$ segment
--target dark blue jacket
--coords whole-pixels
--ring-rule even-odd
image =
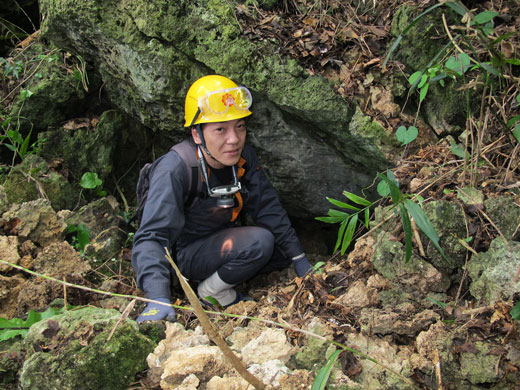
[[[171,150],[157,160],[150,172],[150,186],[140,225],[135,235],[132,256],[132,263],[136,272],[138,287],[144,290],[149,299],[164,297],[170,297],[170,278],[171,266],[165,256],[165,248],[171,249],[174,244],[179,248],[222,229],[237,226],[236,222],[231,222],[232,208],[216,208],[216,199],[204,196],[206,188],[195,199],[191,207],[185,210],[184,205],[189,193],[189,179],[185,163],[176,151]],[[282,206],[275,190],[270,183],[260,165],[255,150],[247,144],[243,149],[242,156],[246,161],[244,175],[241,180],[244,209],[257,225],[266,228],[274,234],[276,243],[288,259],[304,252],[285,211]],[[195,145],[192,152],[196,153]]]

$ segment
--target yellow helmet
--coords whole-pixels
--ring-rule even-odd
[[[199,79],[192,84],[187,93],[185,101],[185,127],[192,126],[198,124],[216,122],[222,122],[247,117],[253,113],[249,110],[252,103],[252,97],[250,91],[246,88],[238,85],[228,78],[217,75],[209,75]]]

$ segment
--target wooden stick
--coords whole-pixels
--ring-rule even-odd
[[[203,329],[217,346],[220,348],[223,353],[240,375],[256,389],[264,390],[265,386],[262,381],[248,371],[244,362],[236,356],[225,341],[214,327],[201,305],[198,298],[186,280],[173,260],[167,248],[165,248],[166,253],[166,257],[174,269],[176,273],[181,285]]]

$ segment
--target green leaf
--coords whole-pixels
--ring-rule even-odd
[[[518,320],[520,320],[520,302],[517,302],[514,307],[510,310],[510,313],[513,319]]]
[[[382,180],[382,181],[379,182],[377,186],[377,190],[378,194],[382,197],[387,197],[390,193],[390,189],[387,183],[387,182]]]
[[[6,144],[3,146],[5,146],[9,149],[14,152],[18,151],[17,150],[16,146],[10,144]]]
[[[402,199],[402,195],[400,191],[398,186],[389,178],[379,173],[378,172],[377,176],[388,184],[388,188],[389,188],[392,200],[394,204],[398,204]],[[394,178],[395,180],[395,175]]]
[[[32,129],[31,129],[21,145],[19,150],[19,154],[22,159],[27,155],[27,151],[29,146],[30,138],[32,131]]]
[[[396,134],[396,138],[401,142],[403,146],[413,141],[417,138],[418,134],[418,130],[415,126],[411,126],[407,129],[405,126],[400,126],[397,130]]]
[[[451,141],[451,152],[458,157],[463,158],[461,159],[466,159],[468,158],[468,154],[464,151],[464,149],[453,141]]]
[[[336,217],[344,219],[349,217],[351,214],[338,210],[333,209],[329,209],[328,214],[331,217]]]
[[[440,307],[442,309],[446,309],[448,305],[446,303],[442,302],[430,297],[427,298],[433,303]]]
[[[83,174],[79,184],[80,184],[80,186],[86,189],[93,189],[97,187],[102,185],[102,181],[99,178],[97,173],[89,172],[87,172]]]
[[[520,124],[516,125],[512,132],[514,137],[515,137],[518,142],[520,143]]]
[[[479,63],[478,65],[483,68],[494,76],[499,77],[500,74],[498,70],[489,64],[487,63],[481,62],[483,63]]]
[[[402,223],[403,229],[405,233],[405,250],[406,254],[405,258],[405,262],[409,261],[412,255],[412,231],[411,222],[409,218],[408,213],[404,205],[401,203],[399,206]]]
[[[76,233],[77,245],[80,249],[80,250],[84,250],[86,246],[90,243],[90,237],[88,229],[84,224],[81,223],[77,225],[70,225],[67,230],[67,233]]]
[[[208,296],[204,297],[204,301],[205,300],[215,307],[217,308],[221,307],[220,303],[213,297],[211,296]]]
[[[370,209],[366,207],[364,215],[365,221],[365,226],[368,230],[369,229],[370,215]]]
[[[344,192],[343,190],[343,195],[347,197],[350,200],[360,205],[367,206],[371,206],[372,204],[371,202],[355,194],[349,192],[345,190]]]
[[[354,214],[350,220],[347,226],[341,249],[341,254],[343,255],[350,244],[352,240],[357,224],[358,218],[358,214]]]
[[[427,83],[428,79],[428,75],[424,74],[421,78],[421,79],[418,85],[417,84],[417,88],[422,88]]]
[[[321,390],[325,389],[329,377],[334,364],[343,350],[335,350],[329,358],[326,363],[326,365],[319,370],[313,382],[311,390]]]
[[[458,2],[454,2],[456,1],[452,2],[446,2],[445,5],[452,9],[456,12],[461,16],[464,16],[467,12],[464,6]]]
[[[421,71],[416,71],[418,72],[414,72],[408,79],[409,84],[412,86],[418,82],[421,78],[421,76],[423,72]]]
[[[465,187],[457,189],[457,198],[465,204],[468,205],[483,205],[484,201],[484,197],[483,192],[473,187]]]
[[[326,263],[322,261],[315,263],[312,268],[315,273],[322,273],[322,271],[321,269]]]
[[[344,218],[336,217],[315,217],[315,221],[316,220],[327,223],[336,223],[340,222],[344,220]]]
[[[29,90],[24,90],[23,88],[20,92],[20,97],[22,101],[23,101],[27,99],[33,95],[33,93]]]
[[[469,56],[465,53],[459,53],[456,55],[451,57],[446,61],[445,66],[449,69],[456,73],[457,75],[462,76],[471,66],[471,60]]]
[[[435,247],[446,261],[451,265],[451,261],[447,258],[439,244],[439,237],[433,226],[421,207],[409,199],[405,199],[404,204],[410,215],[414,220],[417,225],[426,236],[431,240]]]
[[[433,226],[424,212],[416,203],[409,199],[405,199],[404,204],[406,208],[416,223],[419,228],[425,233],[432,242],[438,244],[439,238]]]
[[[338,232],[337,240],[333,251],[334,253],[339,248],[343,239],[344,234],[348,220],[346,218],[340,225]]]
[[[0,341],[7,340],[18,336],[25,337],[30,327],[34,324],[44,319],[50,318],[56,315],[61,314],[66,310],[63,308],[56,308],[52,307],[43,312],[37,312],[31,309],[26,320],[15,318],[12,319],[0,318]]]
[[[377,190],[378,194],[383,197],[389,196],[390,192],[390,188],[388,184],[385,180],[382,180],[382,181],[378,183]],[[392,171],[388,170],[387,173],[387,177],[391,180],[398,185],[398,183]]]
[[[513,117],[507,122],[507,126],[509,127],[512,127],[519,119],[520,121],[520,115],[517,115]]]
[[[474,21],[479,24],[485,24],[490,21],[499,14],[498,12],[489,10],[485,11],[478,14],[474,17]]]
[[[420,90],[420,94],[419,98],[420,102],[422,102],[426,96],[429,88],[429,84],[425,84]]]
[[[339,207],[344,208],[350,209],[352,210],[359,211],[359,208],[356,207],[348,204],[344,202],[327,197],[325,198],[331,203]]]
[[[21,133],[16,130],[9,130],[7,133],[8,137],[14,142],[17,144],[21,144],[23,142],[23,138],[21,134]]]

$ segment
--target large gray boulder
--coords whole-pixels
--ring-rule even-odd
[[[153,0],[103,2],[99,1],[43,0],[40,4],[42,15],[42,33],[51,43],[81,56],[99,72],[106,92],[115,106],[147,127],[180,138],[184,132],[183,103],[186,92],[193,81],[204,75],[214,73],[222,74],[251,89],[254,96],[253,116],[249,125],[249,142],[257,147],[262,163],[292,216],[306,217],[324,214],[330,207],[324,196],[339,197],[344,189],[360,194],[361,189],[370,185],[376,172],[387,167],[392,157],[393,142],[381,126],[371,120],[353,120],[356,108],[335,93],[333,85],[322,77],[308,74],[296,61],[278,54],[274,45],[267,41],[251,42],[243,36],[231,5],[226,2],[206,0],[200,2]]]

